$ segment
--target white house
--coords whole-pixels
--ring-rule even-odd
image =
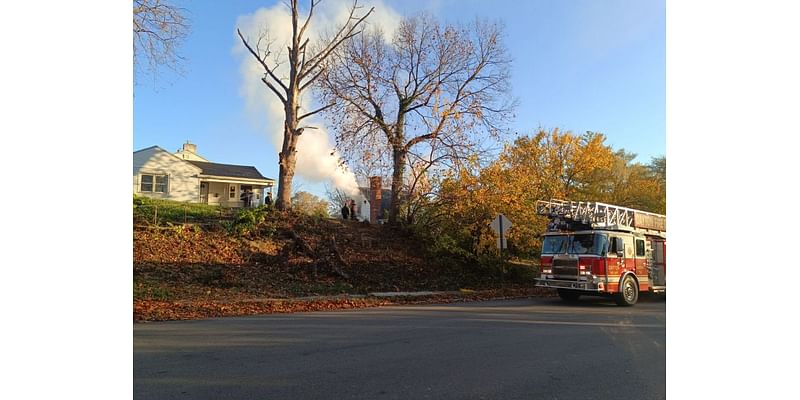
[[[267,193],[272,191],[275,181],[265,177],[253,166],[247,166],[213,163],[196,154],[196,145],[187,142],[181,149],[173,154],[157,146],[153,146],[133,152],[133,187],[135,195],[186,202],[219,205],[227,207],[261,206]]]

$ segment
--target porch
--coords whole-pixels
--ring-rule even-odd
[[[270,181],[241,180],[200,178],[200,203],[232,208],[251,207],[256,207],[264,204],[264,201],[267,194],[272,192],[274,182]]]

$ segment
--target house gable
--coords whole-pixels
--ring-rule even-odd
[[[133,190],[135,194],[151,197],[180,201],[198,202],[199,198],[199,175],[201,169],[177,157],[171,153],[157,146],[153,146],[133,152]],[[156,177],[167,176],[167,187],[165,192],[158,192],[143,190],[142,181],[144,175]]]
[[[191,164],[187,161],[182,159],[174,154],[156,145],[141,149],[133,152],[133,160],[134,174],[138,173],[138,170],[153,157],[157,154],[159,158],[162,158],[162,162],[169,164],[172,162],[165,160],[169,157],[165,157],[162,155],[168,155],[177,162],[183,163],[194,170],[197,174],[203,171],[200,168]]]

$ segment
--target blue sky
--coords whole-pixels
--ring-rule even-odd
[[[381,3],[403,16],[425,10],[448,22],[469,21],[477,16],[500,20],[506,25],[506,44],[513,59],[512,86],[519,103],[512,129],[520,135],[530,134],[539,126],[582,132],[589,130],[605,133],[608,144],[640,155],[636,161],[648,163],[652,157],[665,155],[666,138],[665,113],[665,5],[663,1],[616,0],[524,1],[387,1]],[[267,177],[278,178],[277,153],[262,121],[249,110],[242,94],[241,59],[233,50],[240,45],[234,31],[238,18],[275,5],[275,1],[184,2],[192,24],[192,32],[182,48],[187,73],[180,77],[163,71],[155,84],[145,77],[134,89],[133,150],[156,145],[171,151],[177,150],[186,139],[198,145],[198,152],[211,161],[255,166]],[[294,189],[323,194],[323,185],[297,176]]]

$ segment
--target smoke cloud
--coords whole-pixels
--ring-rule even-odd
[[[334,150],[334,145],[321,117],[315,115],[303,121],[303,125],[315,126],[319,129],[306,129],[298,140],[296,174],[314,182],[328,182],[352,196],[359,196],[358,186],[355,176],[346,166],[340,166],[341,157]],[[240,72],[241,80],[240,95],[244,98],[248,113],[264,128],[277,152],[281,149],[283,141],[284,112],[282,102],[260,81],[264,73],[263,67],[247,51],[234,31],[235,42],[233,52],[240,60]],[[281,3],[269,8],[260,8],[252,14],[240,16],[237,20],[236,26],[253,46],[265,34],[262,46],[266,46],[268,39],[272,53],[281,64],[276,71],[276,76],[288,80],[287,47],[291,42],[291,14],[288,7]],[[346,20],[351,1],[324,2],[315,10],[307,34],[313,42],[321,33],[330,31]],[[365,20],[370,24],[382,27],[386,40],[390,39],[401,18],[398,13],[380,1],[367,2],[358,12],[360,16],[374,6],[376,10]],[[301,99],[301,113],[315,110],[310,92],[306,92]],[[308,10],[301,10],[301,21],[303,21]]]

